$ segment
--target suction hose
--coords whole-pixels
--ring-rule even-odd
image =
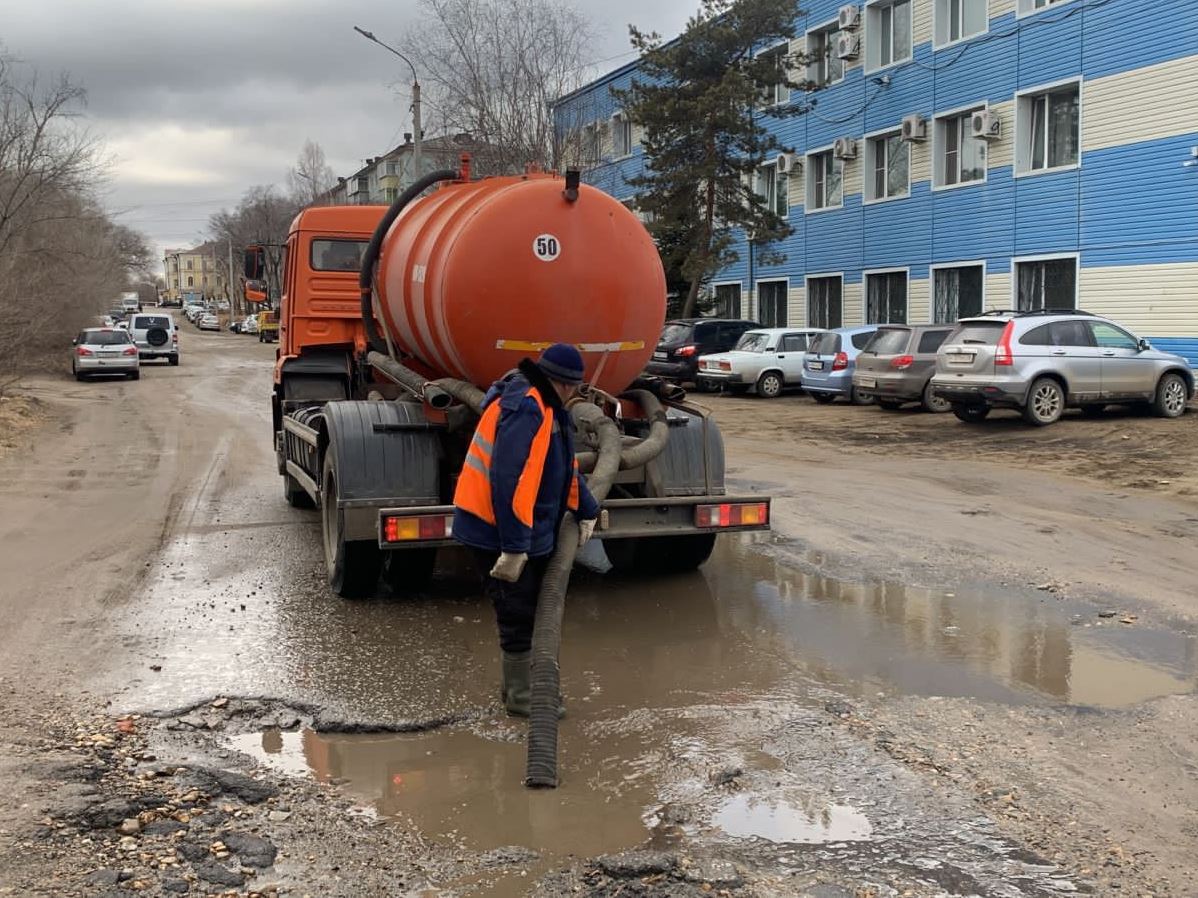
[[[377,226],[363,256],[359,277],[359,284],[361,292],[361,313],[370,348],[376,352],[386,353],[386,345],[376,326],[372,301],[374,282],[374,271],[381,249],[382,243],[391,226],[406,206],[426,190],[440,182],[458,180],[461,174],[455,170],[444,169],[429,174],[416,181],[395,200]]]
[[[639,404],[650,422],[650,432],[644,439],[622,449],[620,459],[620,470],[627,470],[642,466],[657,457],[663,450],[668,439],[669,428],[665,408],[657,396],[647,390],[635,389],[626,392],[622,395]],[[585,474],[591,472],[598,462],[597,453],[585,452],[577,455],[580,468]]]
[[[565,597],[573,564],[578,550],[579,526],[573,515],[568,513],[563,518],[557,537],[557,548],[548,565],[539,594],[532,641],[531,676],[531,703],[525,785],[530,787],[557,788],[558,716],[560,689],[560,670],[558,660]],[[607,496],[620,466],[621,437],[617,425],[592,403],[580,403],[571,410],[577,426],[594,434],[598,444],[597,462],[588,483],[591,492],[600,503]]]

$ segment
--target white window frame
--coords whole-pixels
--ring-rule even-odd
[[[718,287],[736,286],[740,288],[740,295],[741,313],[740,318],[746,318],[747,316],[743,314],[746,310],[746,306],[748,302],[748,293],[745,289],[744,281],[739,280],[727,280],[723,281],[713,281],[710,285],[712,292],[712,301],[715,302],[717,295],[717,291]]]
[[[869,289],[869,276],[876,275],[902,273],[906,276],[906,321],[901,323],[910,324],[911,298],[911,289],[912,283],[909,266],[891,266],[882,268],[862,269],[862,326],[881,325],[877,322],[868,322]]]
[[[1017,17],[1022,17],[1040,14],[1047,12],[1057,7],[1062,6],[1073,0],[1050,0],[1042,7],[1037,8],[1035,5],[1035,0],[1018,0],[1017,5]]]
[[[1011,301],[1010,308],[1014,309],[1018,308],[1018,294],[1019,290],[1018,275],[1018,266],[1023,263],[1072,259],[1075,264],[1075,288],[1073,309],[1077,310],[1080,306],[1080,262],[1081,254],[1077,252],[1051,253],[1011,257],[1010,273],[1011,289]]]
[[[1084,79],[1080,75],[1018,91],[1015,95],[1015,140],[1013,169],[1015,178],[1032,177],[1080,169],[1082,164],[1083,149],[1085,90]],[[1076,84],[1078,92],[1078,111],[1077,160],[1073,164],[1035,169],[1030,168],[1030,158],[1025,158],[1025,154],[1030,148],[1030,144],[1024,146],[1031,126],[1031,116],[1027,109],[1028,102],[1040,96]]]
[[[932,120],[932,188],[934,192],[974,187],[986,184],[988,180],[990,157],[988,145],[986,164],[983,170],[983,175],[980,179],[952,184],[943,183],[945,168],[944,162],[945,140],[943,133],[943,122],[948,119],[959,118],[976,111],[990,108],[989,99],[980,102],[936,113]],[[973,140],[981,138],[974,138],[970,135],[967,139]]]
[[[929,288],[928,324],[936,324],[935,319],[935,275],[937,271],[960,268],[982,267],[982,312],[986,312],[988,299],[988,265],[985,259],[936,263],[929,265],[929,276],[928,280]]]
[[[754,281],[754,306],[752,320],[761,321],[761,297],[760,288],[763,283],[785,283],[786,287],[784,295],[784,310],[785,316],[789,322],[790,286],[790,279],[788,275],[783,277],[768,277],[760,278]],[[762,328],[777,328],[782,327],[789,328],[790,324],[766,324],[762,322]]]
[[[776,160],[771,160],[758,167],[754,174],[753,190],[765,203],[768,209],[784,221],[788,220],[790,216],[790,173],[783,174],[778,171]],[[778,191],[784,178],[787,186],[784,193],[786,204],[786,214],[778,214],[778,198],[783,195]],[[773,177],[773,196],[770,195],[771,191],[762,192],[759,188],[767,173]]]
[[[914,34],[915,4],[923,0],[909,0],[909,8],[910,32],[909,39],[910,55],[902,59],[893,59],[893,39],[892,43],[892,58],[890,62],[871,65],[870,56],[871,41],[875,30],[870,24],[872,18],[871,11],[886,6],[892,6],[903,0],[869,0],[864,8],[862,26],[863,40],[861,50],[865,74],[869,74],[911,62],[914,58],[915,48]]]
[[[948,4],[955,2],[968,2],[968,0],[934,0],[933,13],[933,45],[934,49],[946,48],[972,40],[989,32],[989,0],[981,0],[986,10],[985,23],[982,29],[974,33],[964,34],[960,37],[955,39],[949,38],[941,41],[941,34],[947,35],[949,25]],[[964,29],[964,18],[962,14],[962,26]]]
[[[808,54],[812,54],[812,39],[817,36],[821,36],[830,32],[834,34],[840,33],[838,19],[832,19],[808,30],[805,34],[805,46]],[[850,60],[839,59],[842,74],[839,78],[822,83],[812,77],[812,68],[819,64],[814,62],[807,67],[807,79],[816,83],[820,87],[828,87],[844,82]],[[819,44],[822,48],[822,40]]]
[[[603,130],[600,121],[594,121],[586,124],[582,127],[582,144],[580,151],[583,165],[597,166],[603,162]],[[592,147],[595,152],[591,154]]]
[[[612,114],[610,122],[611,126],[613,153],[613,159],[617,160],[631,157],[635,148],[634,125],[624,112],[620,110]],[[621,149],[617,142],[617,131],[625,131],[627,135],[627,145]]]
[[[833,151],[835,147],[831,146],[813,149],[805,154],[803,174],[804,178],[804,214],[815,214],[844,208],[845,190],[844,160],[836,159]],[[836,205],[826,205],[818,207],[814,207],[812,202],[815,185],[815,175],[812,159],[825,153],[832,156],[834,166],[839,165],[841,181],[840,202]]]
[[[893,196],[872,196],[876,163],[874,142],[880,139],[896,136],[901,137],[901,126],[873,132],[864,136],[861,154],[863,165],[863,205],[870,205],[906,199],[911,197],[912,147],[908,141],[907,168],[907,185],[904,193]]]
[[[775,82],[774,89],[774,98],[771,102],[761,103],[758,108],[763,109],[769,109],[790,103],[790,88]],[[753,55],[755,59],[768,54],[772,54],[781,49],[784,59],[790,55],[790,41],[781,41],[773,45],[762,49]],[[785,91],[785,96],[779,100],[779,91]]]
[[[827,272],[805,273],[804,278],[804,312],[805,328],[810,329],[815,328],[810,319],[810,295],[809,284],[811,280],[820,279],[838,279],[840,283],[841,309],[841,323],[839,327],[845,327],[845,278],[843,270],[836,272]]]

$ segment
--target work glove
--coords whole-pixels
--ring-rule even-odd
[[[528,553],[513,553],[503,552],[490,571],[490,576],[495,579],[511,583],[518,581],[528,560]]]
[[[596,525],[596,520],[591,519],[589,520],[583,520],[579,521],[579,538],[578,547],[581,549],[592,538]]]

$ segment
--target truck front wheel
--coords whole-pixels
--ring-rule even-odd
[[[345,535],[344,511],[338,507],[338,468],[334,444],[330,444],[323,460],[321,497],[323,541],[328,579],[331,589],[341,598],[354,599],[372,596],[377,588],[382,560],[382,553],[375,541],[346,541]]]
[[[674,574],[693,570],[708,560],[714,548],[716,533],[699,533],[683,536],[612,540],[604,540],[604,548],[614,571],[620,574],[647,575]]]

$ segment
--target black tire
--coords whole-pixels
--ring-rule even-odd
[[[888,411],[896,411],[902,408],[904,404],[902,401],[877,399],[877,405],[882,409]]]
[[[713,551],[717,534],[713,532],[671,537],[656,537],[636,539],[606,540],[603,546],[615,573],[644,576],[675,574],[693,570],[707,561]]]
[[[770,371],[761,375],[756,384],[757,395],[762,398],[769,399],[778,398],[782,394],[784,386],[784,381],[782,375],[777,372]]]
[[[1165,374],[1158,383],[1155,395],[1152,404],[1152,411],[1156,416],[1166,418],[1176,418],[1181,416],[1185,413],[1189,398],[1189,389],[1183,377],[1176,373],[1171,372]]]
[[[1066,399],[1064,390],[1059,382],[1049,377],[1041,377],[1034,381],[1029,390],[1026,403],[1022,411],[1024,420],[1029,424],[1040,427],[1048,426],[1057,422],[1065,411]]]
[[[1081,412],[1084,417],[1089,418],[1100,418],[1104,416],[1107,406],[1104,404],[1089,404],[1081,406]]]
[[[178,366],[180,363],[180,356],[176,353],[169,355],[169,364],[172,366]]]
[[[951,409],[954,415],[961,421],[967,423],[979,423],[987,418],[991,410],[989,406],[985,405],[973,405],[961,403],[951,403]]]
[[[434,549],[415,549],[385,552],[382,567],[382,578],[393,594],[397,596],[404,596],[423,590],[432,579],[438,550]]]
[[[337,476],[337,461],[334,445],[330,444],[325,456],[322,472],[322,532],[327,575],[330,588],[339,596],[348,600],[373,596],[379,582],[382,554],[376,541],[346,541],[344,537],[344,514],[338,507]]]
[[[289,474],[283,473],[283,491],[285,500],[289,506],[299,509],[311,509],[315,507],[313,500],[295,478]]]
[[[832,403],[835,398],[834,394],[818,392],[809,393],[816,402],[822,405],[826,405]]]
[[[73,374],[75,379],[80,382],[84,382],[88,380],[88,375],[78,371],[74,371]]]
[[[165,328],[159,327],[150,327],[146,333],[146,342],[151,346],[157,348],[164,347],[169,340],[169,334]]]
[[[949,412],[952,408],[952,404],[947,400],[937,397],[933,395],[931,381],[929,380],[924,389],[921,399],[921,405],[925,412],[938,414]]]
[[[874,404],[876,400],[873,395],[859,391],[857,387],[853,386],[850,393],[850,403],[857,406],[864,406]]]

